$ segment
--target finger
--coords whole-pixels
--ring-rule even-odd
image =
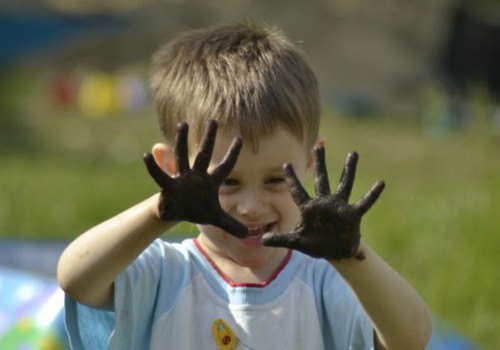
[[[286,180],[289,186],[290,192],[296,204],[300,206],[301,205],[308,201],[310,197],[307,192],[302,185],[297,177],[292,165],[287,162],[284,166],[286,176]]]
[[[188,141],[188,133],[189,127],[186,122],[182,122],[177,125],[177,132],[175,142],[175,153],[176,165],[177,173],[184,173],[189,171],[189,164]]]
[[[315,166],[314,170],[315,176],[315,191],[317,195],[324,196],[330,196],[330,188],[327,171],[325,160],[325,149],[323,145],[314,148],[315,155]]]
[[[262,238],[262,242],[264,246],[275,247],[282,247],[291,249],[295,249],[299,247],[300,241],[300,235],[296,232],[283,233],[277,232],[269,232],[264,234]]]
[[[214,178],[220,181],[224,180],[230,173],[234,167],[237,161],[239,155],[242,148],[243,143],[241,138],[234,138],[224,158],[218,166],[213,170],[212,175]]]
[[[359,201],[354,204],[354,207],[361,216],[365,214],[377,200],[381,194],[385,187],[384,181],[377,181],[367,194],[360,199]]]
[[[203,136],[199,150],[194,163],[193,168],[194,169],[201,172],[205,172],[209,166],[213,151],[217,130],[217,122],[211,119],[207,123],[207,128]]]
[[[336,189],[335,196],[347,202],[349,199],[353,186],[358,159],[358,154],[355,152],[350,152],[347,157],[342,173],[339,183]]]
[[[221,210],[213,215],[213,220],[211,224],[216,226],[220,228],[226,232],[236,237],[241,238],[248,236],[248,228],[244,225],[232,217],[222,210]]]
[[[158,185],[162,188],[171,181],[171,179],[157,164],[152,154],[148,152],[144,154],[143,159],[143,160],[150,175]]]

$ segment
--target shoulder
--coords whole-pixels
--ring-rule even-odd
[[[296,276],[301,279],[305,281],[314,281],[317,283],[324,283],[327,281],[332,281],[341,277],[338,273],[326,260],[314,258],[304,254],[298,251],[294,251],[293,256],[290,262],[293,266],[296,272]]]
[[[141,254],[125,271],[121,273],[115,281],[115,301],[127,303],[133,300],[142,305],[152,302],[151,308],[155,307],[155,297],[163,296],[167,304],[165,307],[169,307],[174,300],[198,273],[193,253],[191,253],[192,240],[186,240],[180,243],[173,243],[165,241],[161,239],[157,239],[147,248]]]
[[[143,251],[135,261],[131,263],[118,279],[125,278],[137,285],[141,283],[150,284],[156,284],[161,280],[166,278],[175,279],[181,278],[190,268],[193,260],[191,250],[191,240],[186,240],[180,243],[174,242],[169,242],[162,239],[156,239]]]
[[[329,299],[330,301],[349,300],[349,305],[355,300],[354,296],[346,281],[342,277],[326,260],[311,257],[299,252],[294,251],[294,256],[291,262],[293,264],[292,268],[295,270],[295,278],[298,279],[312,290],[316,298],[319,300]]]
[[[139,256],[136,260],[137,263],[152,262],[177,262],[182,263],[189,259],[192,244],[191,239],[187,239],[181,242],[171,242],[158,238],[149,245]]]
[[[350,344],[362,342],[370,345],[373,337],[373,329],[371,323],[362,308],[359,302],[345,280],[342,277],[326,260],[313,258],[298,252],[294,252],[297,263],[297,278],[307,285],[314,294],[314,299],[320,323],[327,333],[323,334],[327,345],[326,348],[348,348]],[[343,320],[343,322],[332,322],[332,320]],[[342,345],[333,346],[333,343]]]

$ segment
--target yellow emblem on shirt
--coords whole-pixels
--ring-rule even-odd
[[[219,349],[224,350],[231,350],[235,348],[238,344],[238,340],[234,332],[225,321],[221,319],[217,319],[213,324],[213,328],[212,329],[215,342]]]

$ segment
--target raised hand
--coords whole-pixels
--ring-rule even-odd
[[[237,237],[244,237],[248,235],[248,229],[242,224],[228,214],[221,208],[218,198],[218,192],[221,184],[231,171],[235,164],[242,146],[241,138],[235,138],[221,163],[209,174],[207,170],[212,156],[217,130],[217,122],[210,119],[192,168],[189,163],[188,142],[188,123],[179,123],[175,143],[176,174],[172,178],[163,172],[156,163],[151,153],[146,153],[143,158],[149,173],[161,189],[159,208],[160,218],[166,221],[187,221],[198,224],[208,224],[216,226]]]
[[[348,202],[353,186],[358,158],[357,152],[349,153],[339,183],[333,196],[331,195],[325,160],[325,151],[323,146],[317,146],[315,150],[315,190],[317,197],[311,198],[299,181],[291,164],[285,164],[286,177],[290,188],[291,195],[298,206],[301,214],[300,220],[294,231],[286,233],[273,232],[264,234],[262,241],[265,246],[285,247],[297,250],[314,257],[332,260],[348,259],[354,257],[360,260],[365,258],[363,252],[359,251],[360,239],[360,225],[362,216],[367,212],[376,201],[385,187],[384,181],[378,181],[366,195],[354,204],[350,205]]]

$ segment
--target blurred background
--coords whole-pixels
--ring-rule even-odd
[[[258,19],[278,26],[303,49],[320,80],[323,102],[322,133],[325,137],[331,182],[337,181],[347,152],[355,149],[361,155],[353,200],[362,195],[379,178],[386,180],[387,189],[363,222],[364,239],[417,288],[432,309],[448,349],[500,349],[500,299],[497,294],[500,283],[498,250],[500,189],[500,0],[460,0],[274,0],[1,0],[0,11],[0,349],[62,349],[67,346],[61,333],[62,296],[54,280],[57,258],[66,243],[89,228],[157,191],[142,165],[142,154],[161,139],[148,86],[150,56],[160,45],[181,31],[227,21]],[[196,234],[193,226],[182,224],[170,240]]]

